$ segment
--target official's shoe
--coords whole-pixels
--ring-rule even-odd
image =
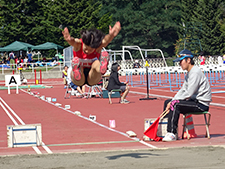
[[[162,140],[163,141],[168,142],[172,141],[176,141],[177,140],[177,136],[175,134],[168,132]]]

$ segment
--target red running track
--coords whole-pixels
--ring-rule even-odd
[[[132,87],[127,99],[132,103],[126,105],[118,103],[118,98],[113,98],[113,105],[108,104],[108,99],[99,98],[83,99],[77,98],[72,96],[70,99],[64,99],[65,90],[61,84],[55,82],[61,82],[58,78],[53,81],[48,81],[48,84],[52,84],[53,88],[47,89],[33,89],[32,92],[39,92],[41,96],[49,97],[57,99],[57,103],[61,103],[62,107],[60,108],[51,103],[37,98],[23,90],[19,90],[19,94],[15,94],[15,90],[12,90],[10,95],[7,94],[7,90],[0,90],[0,96],[14,111],[22,120],[26,124],[32,124],[41,123],[42,127],[42,140],[49,149],[45,147],[37,147],[41,153],[53,153],[91,151],[116,150],[129,149],[163,148],[172,147],[194,146],[215,145],[224,145],[225,141],[224,132],[224,125],[223,121],[224,115],[224,107],[210,106],[210,111],[212,115],[210,130],[211,139],[204,138],[205,131],[205,127],[194,127],[198,137],[190,140],[179,140],[175,142],[166,143],[162,142],[154,142],[146,141],[147,144],[130,138],[125,134],[127,130],[132,130],[137,134],[137,138],[142,140],[143,136],[145,118],[156,118],[161,114],[164,100],[169,97],[173,96],[176,92],[171,92],[167,89],[155,89],[150,91],[152,95],[157,96],[157,100],[142,101],[138,100],[146,96],[146,87]],[[33,147],[17,148],[7,148],[7,142],[6,125],[15,125],[0,106],[0,116],[1,120],[0,129],[0,155],[29,154],[37,154]],[[213,94],[213,103],[217,103],[224,104],[224,94]],[[116,128],[112,131],[109,127],[109,120],[115,120],[116,124]],[[200,116],[194,116],[194,123],[202,122],[203,118]],[[89,115],[96,115],[96,123],[88,119]],[[82,116],[77,116],[72,113],[76,111],[80,111]],[[69,104],[71,107],[68,111],[62,108]],[[179,127],[179,136],[181,136],[181,127]],[[180,117],[179,126],[183,125]]]

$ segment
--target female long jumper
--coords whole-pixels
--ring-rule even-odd
[[[113,27],[109,26],[109,34],[105,35],[99,30],[97,29],[93,29],[85,30],[81,31],[81,39],[71,37],[68,28],[65,28],[63,32],[62,32],[65,40],[72,46],[73,46],[73,51],[74,57],[72,61],[72,67],[71,78],[74,84],[81,86],[84,84],[87,84],[91,86],[97,84],[101,79],[102,74],[106,73],[108,64],[109,56],[107,52],[102,52],[102,54],[101,54],[102,48],[107,46],[113,39],[113,38],[117,36],[121,28],[120,22],[116,22],[116,23]],[[101,55],[101,61],[99,60],[100,56]]]

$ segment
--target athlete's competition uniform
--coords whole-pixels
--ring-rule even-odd
[[[88,54],[88,55],[83,52],[83,43],[82,39],[80,39],[81,43],[81,47],[79,51],[74,51],[73,49],[73,55],[74,57],[78,57],[80,60],[81,67],[82,65],[85,68],[91,68],[92,63],[96,60],[99,60],[100,54],[101,53],[96,52],[96,50],[90,54]]]

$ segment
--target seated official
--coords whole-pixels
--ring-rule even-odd
[[[122,83],[119,81],[119,76],[118,72],[121,68],[119,64],[117,63],[113,63],[111,68],[111,72],[108,83],[107,90],[110,91],[114,89],[120,89],[122,91],[123,95],[121,97],[121,103],[124,104],[129,103],[129,101],[125,99],[129,92],[129,89],[128,82]]]

